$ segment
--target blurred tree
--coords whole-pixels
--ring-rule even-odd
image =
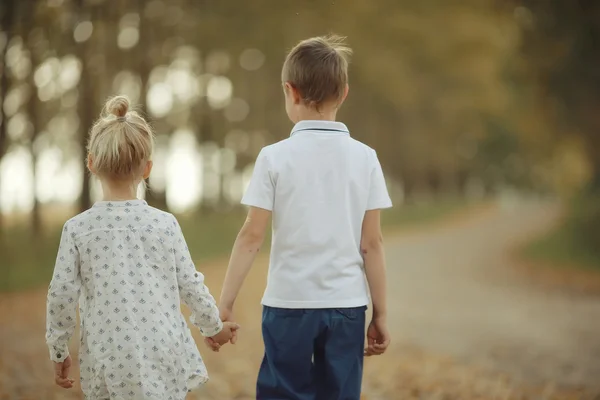
[[[0,161],[1,161],[8,147],[7,122],[7,118],[4,109],[4,105],[9,87],[9,80],[7,62],[7,53],[9,46],[9,42],[12,36],[14,5],[13,1],[9,1],[1,3],[1,26],[3,37],[2,56],[1,65],[2,69],[0,72],[0,91],[1,95],[0,110]],[[3,211],[0,205],[0,237],[2,236],[3,228]],[[0,174],[0,176],[0,186],[2,183]]]
[[[138,103],[142,106],[142,110],[147,117],[149,117],[147,105],[148,90],[150,84],[149,80],[153,65],[157,65],[159,60],[152,56],[161,53],[154,48],[163,42],[157,39],[161,35],[157,35],[159,27],[152,25],[152,21],[148,17],[145,12],[148,2],[144,0],[137,0],[137,10],[139,17],[139,40],[136,47],[135,62],[137,62],[137,71],[140,77],[140,95]],[[166,190],[155,190],[150,184],[149,180],[147,180],[146,200],[153,206],[162,209],[167,209]],[[157,134],[165,134],[162,132],[157,132]]]
[[[600,192],[600,120],[597,115],[600,107],[600,36],[600,2],[593,0],[553,1],[529,0],[521,0],[515,13],[523,28],[523,55],[526,59],[529,76],[537,85],[537,95],[535,100],[541,104],[546,118],[550,118],[555,122],[553,131],[557,134],[572,133],[579,135],[585,142],[587,153],[593,172],[590,187],[591,192]]]
[[[343,32],[349,32],[349,42],[355,50],[356,58],[353,64],[351,86],[360,78],[360,92],[372,91],[373,100],[381,97],[382,101],[369,100],[372,106],[367,110],[363,101],[360,106],[364,112],[376,113],[378,131],[374,131],[374,123],[364,121],[363,128],[371,135],[377,135],[382,143],[397,143],[396,146],[381,146],[382,164],[392,168],[389,172],[403,182],[409,195],[414,191],[445,191],[464,181],[465,169],[475,173],[473,154],[466,158],[457,152],[457,143],[477,142],[486,136],[486,121],[491,118],[510,119],[509,109],[512,96],[506,77],[506,65],[518,48],[515,38],[516,25],[512,20],[512,14],[492,7],[493,1],[468,1],[382,1],[376,6],[371,3],[354,3],[354,13],[339,13],[336,28]],[[362,16],[359,20],[350,17],[357,14]],[[388,102],[386,109],[379,106]],[[391,161],[399,157],[402,161]]]
[[[26,106],[30,124],[31,124],[31,133],[28,141],[28,145],[31,156],[32,185],[33,203],[31,218],[31,232],[35,238],[39,237],[42,232],[42,226],[40,204],[37,189],[38,150],[36,147],[36,141],[41,130],[39,115],[39,101],[38,97],[35,93],[36,86],[33,72],[40,64],[43,55],[39,43],[44,34],[44,27],[51,23],[43,17],[48,14],[40,12],[39,4],[32,7],[25,7],[25,1],[21,5],[20,16],[24,23],[24,28],[23,35],[26,39],[25,43],[29,51],[29,56],[32,68],[27,80],[30,88],[30,95]],[[34,29],[29,28],[36,26]]]
[[[231,131],[242,132],[238,140],[251,143],[243,150],[238,150],[234,174],[240,174],[253,161],[260,146],[286,137],[291,126],[284,113],[280,74],[285,52],[301,39],[331,31],[348,36],[348,42],[355,50],[350,73],[351,94],[340,115],[357,137],[376,149],[391,181],[401,182],[409,196],[441,196],[459,191],[471,176],[495,182],[525,182],[523,171],[546,161],[559,145],[544,139],[576,121],[578,135],[586,140],[590,160],[597,160],[594,110],[597,93],[584,85],[598,74],[586,66],[597,60],[591,54],[595,25],[587,28],[576,25],[582,19],[593,25],[593,3],[584,1],[565,4],[555,1],[514,0],[510,3],[493,0],[432,0],[417,2],[406,0],[303,2],[258,0],[248,3],[179,0],[139,0],[115,3],[104,0],[53,0],[21,3],[45,10],[25,22],[29,34],[24,36],[35,66],[49,57],[61,58],[73,54],[81,61],[81,72],[76,90],[77,102],[64,105],[58,95],[50,101],[32,100],[25,105],[35,123],[34,136],[45,129],[51,116],[76,109],[79,120],[78,135],[67,140],[77,141],[78,155],[85,154],[87,132],[106,97],[127,89],[151,116],[162,147],[171,132],[181,129],[194,130],[201,147],[210,141],[223,148]],[[231,101],[248,104],[249,114],[237,119],[231,104],[221,108],[209,104],[206,87],[212,76],[226,77],[233,85]],[[167,103],[173,103],[165,116],[154,116],[148,94],[155,84],[166,85]],[[175,87],[180,66],[186,64],[194,77],[189,83],[197,92],[188,99],[178,98]],[[255,70],[243,67],[240,56],[253,47],[259,50],[265,61]],[[83,174],[79,209],[87,209],[91,204],[90,181],[87,173]],[[159,207],[166,207],[166,194],[161,189],[147,193],[149,202]],[[35,51],[32,39],[41,32],[51,39],[46,51]],[[17,2],[3,2],[2,26],[11,22],[5,11]],[[221,177],[221,202],[226,200],[225,184],[233,172]],[[0,84],[4,96],[11,78],[3,72]],[[6,148],[6,126],[0,124],[0,147]],[[552,124],[545,114],[561,114],[560,124]],[[554,20],[561,12],[566,16],[556,32]],[[566,85],[571,75],[577,75],[577,86]],[[582,60],[572,47],[586,54]]]
[[[558,146],[565,153],[575,138],[581,142],[584,153],[587,157],[591,178],[580,199],[576,202],[571,218],[571,226],[574,238],[593,252],[600,255],[600,164],[600,119],[597,114],[600,104],[600,2],[592,0],[574,0],[567,2],[555,0],[520,0],[514,14],[523,26],[523,56],[526,60],[525,69],[534,83],[535,96],[532,101],[542,112],[540,116],[551,121],[546,126],[550,132],[544,135],[552,138],[554,146]]]
[[[82,155],[87,154],[88,131],[92,126],[94,118],[94,105],[99,103],[94,100],[94,96],[92,92],[90,70],[90,63],[97,59],[92,52],[94,49],[90,43],[93,43],[93,37],[88,39],[88,44],[85,40],[75,41],[74,45],[74,49],[81,63],[81,70],[77,96],[77,110],[79,118],[78,139],[80,150]],[[79,203],[80,212],[86,210],[90,207],[92,202],[91,193],[90,175],[84,165]],[[90,21],[93,25],[95,21],[92,17],[91,10],[87,9],[85,0],[74,0],[72,3],[73,24],[77,24],[85,21]],[[76,26],[71,25],[68,32],[72,38]],[[98,27],[94,27],[97,31]]]

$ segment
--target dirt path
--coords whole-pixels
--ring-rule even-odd
[[[509,207],[500,207],[464,224],[460,228],[452,227],[395,241],[388,252],[390,277],[393,289],[391,301],[395,310],[392,322],[395,333],[401,340],[416,344],[434,352],[448,354],[481,366],[508,373],[513,378],[534,383],[551,381],[559,385],[600,387],[600,298],[546,290],[526,284],[517,270],[510,267],[514,247],[533,234],[538,234],[555,222],[559,209],[552,205],[529,202]]]
[[[558,208],[552,205],[528,202],[516,205],[512,208],[497,207],[429,229],[408,232],[387,239],[390,291],[390,322],[394,337],[394,345],[386,356],[367,360],[365,371],[364,399],[598,399],[600,395],[600,298],[544,289],[528,284],[512,265],[511,249],[529,236],[547,229],[558,217]],[[45,290],[0,296],[0,399],[81,399],[80,393],[60,391],[52,387],[50,366],[43,341]],[[249,399],[253,396],[256,371],[262,354],[260,335],[260,298],[264,285],[266,261],[264,257],[252,272],[238,302],[236,317],[243,326],[240,343],[214,355],[202,349],[212,379],[201,392],[191,395],[189,399]],[[205,274],[209,285],[216,293],[224,273],[224,264],[198,265]]]

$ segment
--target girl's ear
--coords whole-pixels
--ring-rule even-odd
[[[87,160],[87,166],[89,170],[92,174],[96,174],[96,172],[93,166],[93,160],[91,155],[88,155]]]
[[[150,160],[151,161],[147,161],[145,168],[144,166],[144,171],[143,178],[144,180],[148,178],[149,177],[153,166],[153,162]]]

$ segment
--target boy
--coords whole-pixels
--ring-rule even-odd
[[[348,94],[348,59],[351,51],[338,36],[305,39],[290,51],[284,63],[282,74],[287,115],[295,125],[289,138],[262,149],[257,159],[253,176],[241,203],[250,207],[248,216],[235,242],[224,283],[220,303],[221,319],[231,321],[236,297],[262,243],[272,213],[273,235],[268,281],[262,302],[264,306],[262,324],[265,352],[257,383],[257,399],[288,399],[359,400],[364,356],[383,354],[391,341],[386,322],[386,286],[384,253],[380,225],[380,209],[392,207],[381,168],[374,150],[351,138],[346,125],[335,121],[337,111]],[[369,289],[373,305],[373,318],[367,331],[368,345],[365,350],[365,311],[369,302]]]

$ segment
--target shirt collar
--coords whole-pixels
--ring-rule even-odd
[[[129,207],[144,206],[148,203],[144,200],[138,199],[134,199],[136,200],[114,201],[99,201],[94,204],[94,207],[106,207],[110,208],[119,207]]]
[[[349,135],[349,131],[345,124],[339,122],[333,121],[311,120],[302,120],[295,124],[291,132],[291,136],[304,131],[310,131],[314,133],[325,133],[338,134]]]

